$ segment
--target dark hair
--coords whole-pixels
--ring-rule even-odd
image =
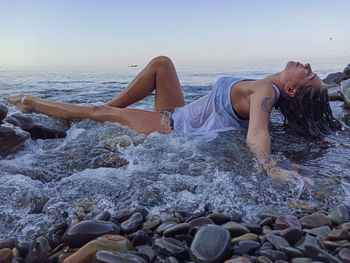
[[[323,87],[319,88],[309,86],[311,87],[302,87],[297,90],[293,98],[280,97],[275,107],[281,112],[284,117],[284,125],[286,126],[294,132],[309,138],[319,138],[341,128],[340,122],[334,118],[329,104],[327,88]]]

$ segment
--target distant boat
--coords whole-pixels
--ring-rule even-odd
[[[139,65],[135,64],[129,64],[128,67],[137,67]]]

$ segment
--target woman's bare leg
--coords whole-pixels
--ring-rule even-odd
[[[173,110],[174,108],[182,106],[185,104],[181,87],[175,68],[172,62],[169,58],[162,56],[153,59],[135,78],[123,91],[112,100],[105,105],[109,106],[123,108],[127,107],[132,104],[145,98],[155,89],[155,94],[154,111],[160,111]]]
[[[140,133],[149,134],[155,131],[162,133],[168,133],[172,130],[169,124],[169,119],[160,113],[134,109],[125,109],[106,106],[81,106],[57,102],[50,101],[27,95],[11,95],[4,98],[9,102],[18,106],[21,111],[27,113],[36,112],[45,114],[51,117],[62,118],[73,120],[90,119],[99,122],[116,122],[129,127],[134,130]]]

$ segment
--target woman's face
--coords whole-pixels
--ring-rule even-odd
[[[311,86],[317,88],[322,88],[322,82],[320,78],[313,72],[309,63],[305,64],[303,64],[299,62],[289,61],[291,62],[288,62],[284,70],[285,81],[293,83],[297,89],[301,87],[307,87]]]

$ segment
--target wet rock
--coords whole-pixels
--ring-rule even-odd
[[[186,257],[187,248],[185,247],[183,243],[173,238],[167,237],[159,238],[154,241],[153,248],[155,251],[166,256],[173,256],[177,258],[178,259],[182,259]]]
[[[233,222],[229,221],[222,225],[223,228],[227,229],[230,233],[232,237],[235,237],[240,236],[245,234],[250,233],[250,230],[244,226],[240,224]]]
[[[165,230],[172,227],[176,225],[176,223],[170,222],[165,222],[163,223],[157,227],[157,228],[155,232],[156,233],[162,235]]]
[[[350,217],[348,208],[343,204],[339,204],[341,205],[337,205],[328,216],[328,217],[333,223],[337,225],[350,221]]]
[[[277,230],[282,230],[288,228],[296,228],[300,230],[302,229],[301,225],[299,221],[295,216],[291,215],[283,215],[277,217],[274,225],[274,229]]]
[[[282,237],[271,234],[268,234],[266,237],[268,241],[272,243],[274,247],[278,250],[282,250],[282,248],[288,247],[290,246],[288,242]]]
[[[343,73],[349,78],[350,78],[350,62],[344,69]]]
[[[13,257],[12,250],[9,248],[4,248],[0,250],[0,262],[3,263],[11,263]]]
[[[259,235],[260,234],[262,230],[261,226],[257,225],[259,224],[249,223],[242,223],[240,224],[248,228],[250,231],[251,232]]]
[[[208,218],[214,222],[215,224],[220,225],[221,225],[231,220],[230,219],[227,215],[226,215],[218,213],[213,213],[215,214],[210,214],[206,217]]]
[[[0,240],[0,250],[4,248],[9,248],[11,249],[15,247],[17,242],[16,238],[8,238],[6,239]]]
[[[246,257],[238,257],[236,258],[227,260],[223,263],[250,263],[253,262]]]
[[[91,241],[86,244],[73,254],[65,259],[62,263],[86,263],[91,262],[93,258],[97,251],[105,250],[112,251],[117,251],[124,252],[133,249],[131,242],[123,236],[115,235],[103,235]]]
[[[281,211],[271,207],[267,206],[265,207],[263,207],[259,213],[259,217],[262,219],[267,218],[265,217],[270,217],[274,220],[279,216],[283,215],[284,214],[289,214],[284,212],[287,212],[285,211]]]
[[[287,240],[290,245],[294,245],[297,240],[302,236],[302,231],[296,228],[288,228],[281,231],[280,236]]]
[[[256,260],[257,263],[273,263],[273,261],[272,261],[267,257],[263,256],[259,256]]]
[[[139,231],[135,232],[132,238],[132,242],[135,247],[138,246],[142,245],[151,244],[151,239],[147,233],[143,230],[137,230]]]
[[[198,230],[194,238],[190,248],[190,257],[193,261],[198,262],[208,263],[215,262],[221,262],[229,257],[230,243],[230,234],[228,230],[222,227],[215,225],[206,225]]]
[[[142,225],[143,219],[143,217],[141,213],[139,212],[137,212],[133,214],[129,219],[125,221],[120,225],[121,229],[122,232],[128,234],[126,233],[131,233],[133,232]]]
[[[258,240],[258,236],[256,234],[252,233],[247,233],[249,234],[245,234],[241,236],[234,238],[231,240],[231,244],[235,244],[241,241],[246,240],[256,241]]]
[[[116,252],[108,251],[100,251],[96,253],[93,263],[147,263],[147,261],[141,257],[138,256],[133,254]]]
[[[332,73],[328,75],[325,79],[321,80],[323,81],[323,83],[330,85],[332,87],[339,85],[341,81],[347,79],[348,77],[347,75],[341,72],[335,72],[337,73]]]
[[[165,261],[165,263],[178,263],[178,260],[176,258],[172,257],[167,257]]]
[[[0,153],[3,152],[7,151],[27,140],[31,136],[26,132],[18,128],[9,126],[0,126]]]
[[[290,261],[293,263],[307,263],[312,261],[312,259],[307,257],[298,257],[294,258]]]
[[[262,231],[261,234],[264,235],[265,235],[272,231],[272,230],[269,226],[265,225],[262,227]]]
[[[16,247],[18,250],[20,254],[20,256],[25,257],[28,253],[32,245],[32,242],[30,241],[22,241],[24,242],[19,242]]]
[[[123,158],[122,158],[118,155],[112,155],[114,156],[109,156],[101,158],[95,159],[93,165],[94,168],[107,167],[115,168],[116,167],[121,167],[129,164],[129,162]]]
[[[136,247],[137,251],[142,254],[146,256],[147,256],[149,262],[153,262],[153,260],[154,260],[156,256],[156,252],[153,250],[151,246],[143,245],[144,246],[140,246]]]
[[[181,224],[177,224],[169,228],[167,228],[164,232],[163,230],[163,234],[165,237],[169,237],[181,234],[186,234],[189,230],[191,227],[192,226],[188,223],[179,223]]]
[[[58,138],[62,138],[66,136],[66,128],[63,124],[58,121],[48,117],[25,114],[13,114],[5,119],[5,121],[19,127],[24,130],[30,133],[32,139],[45,139]]]
[[[45,263],[47,260],[49,249],[49,243],[47,239],[45,237],[41,236],[40,236],[33,242],[31,247],[26,257],[26,263]]]
[[[328,233],[327,238],[327,240],[336,240],[334,241],[341,240],[350,240],[350,231],[348,231],[341,229],[337,229]]]
[[[162,223],[161,219],[159,215],[153,215],[149,217],[148,217],[144,223],[142,224],[142,228],[145,229],[152,229],[156,227],[157,226]]]
[[[207,217],[200,217],[195,219],[194,219],[188,222],[191,228],[198,228],[205,225],[210,224],[215,224],[215,222],[211,219]],[[220,218],[216,221],[222,222],[226,220],[221,217],[221,216],[225,217],[225,215],[217,214],[211,214],[215,216],[215,215],[219,215],[218,218]],[[227,216],[226,218],[228,218]]]
[[[119,234],[120,228],[115,224],[111,222],[102,221],[98,220],[86,220],[78,223],[72,226],[65,234],[63,238],[64,242],[71,247],[79,247],[92,240],[102,235],[107,234]]]
[[[110,220],[111,216],[109,212],[108,211],[104,211],[104,212],[98,214],[92,219],[97,220],[106,221]]]
[[[0,125],[5,118],[6,118],[8,111],[7,107],[2,104],[0,104]]]
[[[305,256],[304,255],[301,251],[295,248],[291,247],[285,247],[281,248],[281,250],[282,251],[287,254],[290,258],[301,257]]]
[[[346,248],[344,248],[340,250],[337,256],[337,257],[345,263],[350,263],[350,249]]]
[[[273,262],[280,259],[281,260],[288,260],[288,258],[286,254],[284,252],[275,250],[261,250],[256,253],[260,256],[264,256],[268,258]]]
[[[320,226],[322,227],[318,227],[310,229],[304,229],[303,231],[310,234],[314,236],[321,236],[325,238],[327,237],[327,236],[331,231],[330,227],[328,226]]]
[[[314,213],[311,215],[305,216],[303,217],[299,220],[303,228],[314,228],[322,226],[332,226],[332,223],[329,218],[325,215],[321,213]]]
[[[275,220],[271,217],[266,217],[258,224],[262,227],[267,226],[272,226]]]
[[[237,246],[233,247],[232,251],[234,255],[238,255],[251,254],[255,252],[260,246],[260,243],[258,242],[247,240],[245,241],[240,241]]]

